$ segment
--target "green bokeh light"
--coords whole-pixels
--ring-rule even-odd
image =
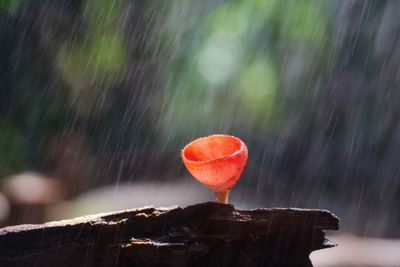
[[[276,98],[277,92],[279,89],[279,78],[274,63],[266,59],[257,61],[251,64],[244,69],[239,79],[238,86],[239,94],[241,102],[252,114],[250,115],[256,115],[261,112],[266,113],[270,112]]]

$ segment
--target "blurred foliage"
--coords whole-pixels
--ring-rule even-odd
[[[73,87],[78,88],[87,84],[90,86],[92,81],[99,81],[99,80],[108,84],[112,84],[121,80],[123,73],[125,54],[123,45],[120,39],[117,38],[103,33],[101,34],[92,36],[90,40],[85,40],[82,44],[78,44],[67,50],[60,53],[60,64],[66,79],[70,82]]]
[[[165,38],[170,38],[172,32],[183,31],[182,36],[186,36],[190,33],[191,37],[181,41],[190,43],[184,47],[188,50],[180,52],[181,58],[168,59],[177,64],[172,64],[172,68],[165,70],[167,76],[174,77],[161,100],[166,110],[162,118],[163,131],[170,135],[178,135],[177,139],[204,134],[215,131],[232,131],[245,132],[245,129],[258,129],[260,135],[278,132],[291,108],[284,98],[281,79],[287,78],[281,77],[282,63],[292,52],[293,48],[302,50],[304,56],[313,56],[316,65],[321,64],[328,58],[323,54],[318,54],[327,44],[329,29],[329,21],[325,12],[327,3],[320,1],[270,1],[229,1],[219,5],[208,14],[199,18],[199,24],[176,28],[172,26],[165,31]],[[304,73],[313,71],[312,67],[299,70]],[[232,123],[228,127],[223,121]],[[190,13],[191,9],[181,11]],[[171,9],[180,8],[174,5]],[[162,24],[166,18],[162,18]],[[305,93],[298,91],[300,95]],[[319,74],[323,68],[318,70]]]
[[[244,70],[239,78],[238,85],[240,101],[245,105],[249,113],[254,115],[259,121],[258,121],[257,125],[262,125],[262,123],[265,119],[266,114],[272,111],[272,109],[278,101],[277,97],[279,85],[279,79],[277,71],[269,60],[265,59],[253,63]]]
[[[23,135],[23,131],[16,126],[14,122],[4,118],[0,118],[0,158],[0,177],[4,177],[7,175],[13,174],[24,170],[28,164],[27,153],[27,138]]]
[[[16,12],[21,5],[26,1],[24,0],[0,0],[0,10],[7,12],[12,13]]]
[[[115,30],[120,28],[121,16],[124,13],[122,1],[85,1],[81,8],[81,15],[84,20],[86,32],[82,34],[78,33],[72,36],[72,42],[65,43],[58,53],[58,61],[64,77],[71,87],[70,96],[76,100],[76,110],[82,114],[88,113],[93,115],[99,111],[97,103],[88,104],[93,95],[101,95],[102,91],[106,91],[106,87],[120,83],[123,79],[125,74],[126,61],[126,47],[122,30]]]

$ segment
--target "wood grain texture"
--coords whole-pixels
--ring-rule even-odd
[[[87,216],[37,225],[19,225],[0,229],[0,267],[49,266],[67,267],[74,266],[94,266],[99,267],[132,266],[269,266],[281,267],[288,266],[294,267],[312,266],[308,255],[315,250],[335,246],[331,242],[325,239],[323,230],[338,230],[339,219],[327,210],[316,210],[285,208],[246,210],[237,210],[231,205],[208,202],[183,208],[174,208],[160,209],[149,207]]]

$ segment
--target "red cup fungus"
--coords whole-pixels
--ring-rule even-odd
[[[184,164],[189,172],[200,182],[214,191],[218,202],[227,203],[227,200],[230,189],[236,184],[246,164],[248,156],[248,151],[245,143],[238,138],[230,135],[215,134],[205,137],[199,138],[189,143],[183,148],[181,156]]]

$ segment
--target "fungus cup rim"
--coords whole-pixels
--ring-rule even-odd
[[[214,135],[210,135],[203,137],[198,138],[192,141],[185,146],[181,151],[181,156],[185,165],[188,163],[192,165],[199,166],[209,165],[210,164],[223,162],[224,161],[235,157],[247,150],[247,148],[244,142],[240,139],[236,137],[231,135],[221,134],[212,134]],[[198,141],[210,138],[211,137],[221,137],[231,139],[237,141],[240,145],[239,149],[237,149],[233,152],[217,158],[206,160],[192,160],[187,158],[185,154],[186,149]]]

